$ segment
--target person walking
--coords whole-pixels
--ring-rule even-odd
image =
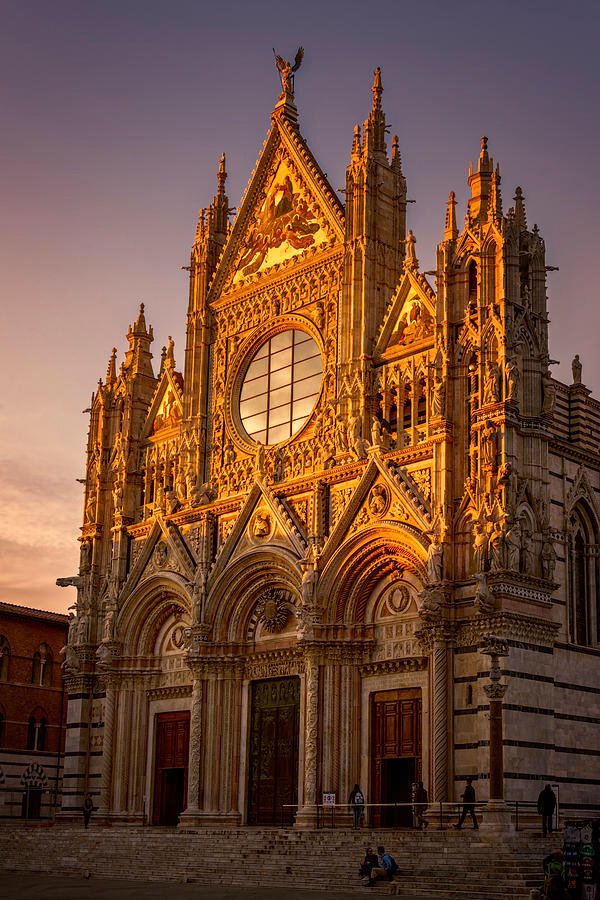
[[[349,797],[349,805],[351,806],[353,817],[353,825],[354,829],[359,829],[360,827],[361,820],[364,810],[365,799],[363,794],[359,785],[355,784],[353,789]]]
[[[556,795],[549,784],[546,784],[542,791],[540,792],[537,803],[538,814],[542,816],[542,833],[544,837],[553,832],[552,822],[557,800]]]
[[[475,812],[475,798],[476,800],[475,790],[472,785],[473,780],[470,776],[466,778],[466,784],[465,789],[462,795],[463,805],[461,813],[458,821],[453,827],[458,830],[460,830],[467,815],[470,815],[473,822],[473,831],[479,828]]]
[[[87,829],[89,825],[93,808],[93,802],[89,791],[85,796],[84,802],[82,807],[84,826]]]

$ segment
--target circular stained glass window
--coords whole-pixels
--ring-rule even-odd
[[[239,408],[240,417],[247,434],[258,443],[270,445],[285,441],[298,432],[310,417],[320,391],[322,376],[322,360],[320,350],[312,337],[304,331],[292,329],[273,335],[255,353],[246,371],[241,390]]]

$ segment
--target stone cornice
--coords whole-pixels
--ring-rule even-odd
[[[363,676],[370,675],[379,675],[412,671],[420,671],[425,670],[428,666],[428,661],[426,657],[411,657],[400,659],[389,659],[371,662],[364,664],[360,667],[360,671]]]
[[[490,632],[505,640],[522,642],[547,647],[553,647],[561,626],[555,622],[505,611],[499,611],[491,615],[456,623],[455,646],[460,647],[480,646],[486,634]]]

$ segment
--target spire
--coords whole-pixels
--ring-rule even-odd
[[[399,149],[399,139],[397,134],[393,136],[392,141],[391,167],[401,172],[401,157]]]
[[[456,206],[455,193],[454,191],[450,191],[447,203],[444,231],[444,241],[451,241],[456,240],[458,233],[456,218]]]
[[[522,189],[518,186],[515,191],[515,197],[514,195],[515,205],[514,209],[515,211],[515,219],[522,230],[526,230],[527,228],[526,214],[524,200],[524,195]]]
[[[499,220],[502,216],[502,202],[500,186],[501,180],[499,165],[496,165],[496,168],[492,175],[491,189],[490,194],[490,214],[494,219]]]
[[[477,169],[474,173],[472,163],[470,164],[468,182],[471,189],[471,197],[468,203],[467,220],[470,224],[487,220],[489,199],[493,169],[493,162],[488,153],[488,138],[484,135],[481,139],[481,149],[478,160]]]
[[[217,180],[218,186],[217,197],[223,197],[225,194],[225,183],[227,178],[226,165],[226,160],[225,153],[223,152],[220,159],[218,172],[217,175]]]
[[[170,334],[168,337],[168,343],[166,348],[164,348],[165,352],[164,358],[161,362],[161,368],[169,368],[172,372],[175,368],[174,349],[174,342]]]
[[[360,125],[356,124],[354,127],[353,141],[352,146],[352,159],[359,159],[362,153],[362,149],[361,132]]]
[[[106,376],[106,384],[112,384],[116,379],[116,363],[117,349],[113,346],[111,353],[108,364]]]
[[[126,353],[125,360],[121,368],[123,373],[147,375],[153,377],[151,362],[150,344],[153,340],[153,333],[152,326],[147,327],[144,311],[146,307],[141,302],[138,314],[133,326],[129,326],[127,337],[129,347]]]
[[[159,370],[159,377],[161,376],[164,370],[166,362],[167,354],[167,349],[164,345],[161,350],[161,358]]]
[[[364,125],[365,137],[365,148],[367,155],[374,153],[386,153],[385,134],[386,123],[381,100],[383,91],[381,77],[381,72],[378,66],[374,73],[374,77],[372,90],[373,96],[373,102],[370,114]]]
[[[406,253],[404,263],[404,268],[406,269],[417,270],[419,265],[415,250],[416,239],[411,229],[409,229],[408,234],[404,242],[406,247]]]

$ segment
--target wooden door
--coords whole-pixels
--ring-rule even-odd
[[[401,825],[411,825],[412,813],[409,806],[388,807],[383,804],[410,803],[412,783],[421,779],[422,766],[421,727],[421,689],[402,689],[393,691],[377,692],[371,696],[371,752],[372,756],[371,803],[383,805],[373,807],[373,827]]]
[[[152,822],[157,825],[177,825],[181,813],[186,806],[190,715],[188,711],[161,713],[156,716],[154,798]]]
[[[292,823],[296,812],[298,775],[299,715],[300,682],[297,677],[254,682],[251,686],[251,704],[249,738],[249,772],[247,824],[266,825]]]

